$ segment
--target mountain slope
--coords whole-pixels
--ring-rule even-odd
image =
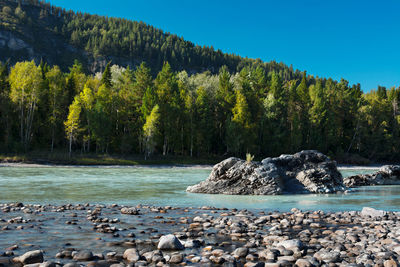
[[[300,76],[300,72],[295,71],[282,63],[271,62],[266,64],[259,60],[249,59],[215,50],[211,47],[201,47],[172,34],[164,32],[142,22],[136,22],[118,18],[111,18],[88,14],[76,13],[36,0],[24,1],[18,0],[0,0],[0,60],[4,61],[10,59],[12,63],[23,60],[33,59],[37,61],[43,59],[52,65],[59,65],[65,70],[77,59],[84,63],[90,73],[102,70],[110,59],[115,64],[123,66],[134,66],[145,60],[155,73],[160,70],[164,61],[168,61],[174,70],[186,70],[191,73],[209,70],[214,73],[218,71],[221,66],[226,65],[232,72],[237,71],[248,65],[262,66],[267,70],[274,70],[281,73],[284,78],[289,80]]]

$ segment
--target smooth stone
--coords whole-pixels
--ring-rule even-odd
[[[368,207],[364,207],[361,212],[361,216],[369,216],[374,218],[377,217],[381,217],[387,214],[386,213],[386,212],[382,210],[377,210],[373,208]]]
[[[290,240],[286,240],[279,242],[277,246],[282,246],[287,249],[295,247],[302,248],[303,246],[302,242],[298,239],[292,239]]]
[[[383,265],[385,266],[383,267],[395,267],[399,266],[397,262],[393,259],[388,259],[390,260],[386,260]]]
[[[184,247],[177,237],[175,235],[169,234],[170,235],[165,235],[160,238],[158,243],[157,248],[161,250],[183,250],[184,248]]]
[[[56,267],[57,265],[55,262],[51,261],[47,261],[42,263],[38,266],[41,267]]]
[[[136,248],[133,248],[125,250],[124,255],[123,253],[123,258],[127,260],[129,262],[136,262],[140,260],[140,256],[138,250]]]
[[[320,261],[323,261],[327,263],[336,262],[340,259],[340,254],[339,252],[331,251],[320,251],[316,253],[315,252],[314,257]]]
[[[302,267],[312,267],[313,265],[306,259],[299,259],[295,262],[295,266]]]
[[[123,214],[130,215],[137,215],[139,214],[139,210],[135,208],[130,208],[124,207],[119,211]]]
[[[201,241],[197,240],[188,240],[184,242],[184,247],[187,248],[199,248],[201,245]]]
[[[245,247],[242,247],[238,248],[233,251],[233,255],[237,256],[238,257],[246,257],[248,253],[249,249]]]
[[[20,256],[14,259],[24,265],[36,263],[42,263],[43,261],[43,251],[39,250],[34,250],[36,251],[31,251],[27,252],[21,256]]]
[[[184,258],[182,253],[174,253],[170,256],[169,263],[176,264],[181,263],[183,261],[183,257]]]
[[[78,251],[78,252],[74,254],[73,259],[77,261],[91,261],[93,258],[93,253],[91,251],[85,250],[81,250],[83,251]]]

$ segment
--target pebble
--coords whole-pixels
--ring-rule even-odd
[[[0,251],[0,266],[12,265],[11,261],[32,267],[74,267],[79,265],[117,267],[150,265],[154,266],[177,265],[269,266],[381,266],[385,267],[397,266],[400,259],[400,214],[391,212],[382,212],[379,216],[363,215],[359,212],[341,212],[301,211],[295,208],[290,212],[261,212],[254,214],[251,210],[221,209],[206,207],[202,209],[146,206],[129,207],[97,205],[60,205],[62,206],[17,204],[0,204],[0,231],[7,231],[7,235],[12,234],[19,235],[33,231],[39,231],[42,238],[46,238],[48,227],[47,222],[52,220],[71,228],[92,236],[89,244],[96,243],[98,246],[85,246],[88,242],[83,241],[82,245],[72,240],[64,240],[62,244],[52,243],[53,248],[29,244],[13,240],[12,244],[4,244],[4,252]],[[71,223],[65,225],[66,220]]]

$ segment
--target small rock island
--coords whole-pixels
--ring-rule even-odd
[[[233,157],[227,159],[219,163],[214,166],[210,175],[206,180],[196,185],[187,187],[187,192],[198,193],[220,194],[243,195],[274,195],[304,193],[333,193],[346,190],[341,173],[338,171],[336,162],[329,159],[329,157],[315,150],[307,150],[291,155],[284,155],[274,158],[267,158],[259,162],[250,162]]]

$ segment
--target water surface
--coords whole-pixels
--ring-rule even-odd
[[[114,203],[130,205],[143,204],[155,205],[188,206],[197,207],[206,206],[287,211],[294,207],[305,210],[324,210],[329,211],[352,210],[361,210],[363,206],[368,206],[387,210],[400,211],[400,186],[385,186],[363,187],[346,194],[319,195],[241,196],[194,194],[185,192],[187,186],[195,184],[205,179],[211,171],[211,167],[0,167],[0,202],[13,202],[17,201],[27,203],[54,204],[77,203],[96,203],[109,204]],[[376,169],[346,168],[340,170],[344,176],[362,173],[373,173]]]

